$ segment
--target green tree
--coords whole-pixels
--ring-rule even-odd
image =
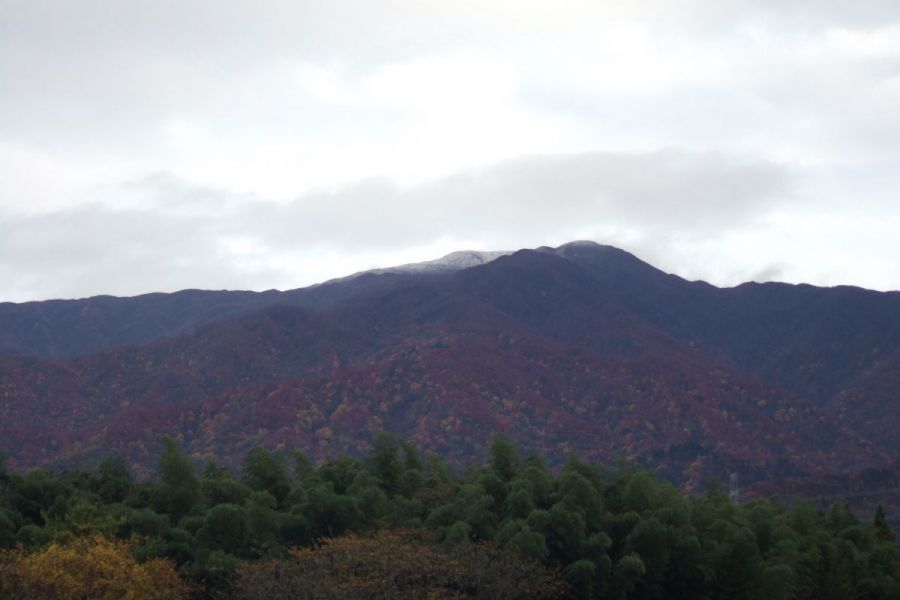
[[[133,479],[126,463],[120,456],[116,455],[107,458],[102,461],[97,470],[97,493],[105,503],[123,502],[131,490],[133,483]]]
[[[246,456],[243,467],[244,481],[247,486],[256,491],[265,491],[271,494],[276,500],[279,506],[283,506],[286,499],[291,490],[291,482],[281,459],[260,447],[254,447]]]
[[[633,591],[637,583],[647,570],[640,556],[633,554],[628,554],[620,558],[616,563],[612,573],[611,592],[611,597],[617,600],[627,598],[629,594]]]
[[[200,483],[196,476],[193,464],[189,460],[177,447],[171,438],[166,437],[163,441],[164,447],[158,467],[159,483],[152,500],[157,511],[168,514],[173,524],[177,524],[181,518],[188,514],[199,505],[201,498],[201,490]]]
[[[279,527],[281,519],[280,513],[276,510],[277,506],[276,500],[269,492],[261,491],[253,494],[248,505],[246,513],[247,531],[250,548],[255,555],[266,558],[278,556],[284,548],[279,539]]]
[[[393,434],[382,432],[375,436],[366,466],[378,479],[382,488],[390,497],[399,491],[401,476],[404,470],[404,466],[400,458],[401,443]]]
[[[206,549],[219,550],[232,554],[239,554],[244,547],[247,537],[246,512],[242,507],[231,504],[218,504],[207,511],[203,520],[203,525],[196,536]]]
[[[15,542],[15,535],[18,529],[12,517],[11,513],[0,507],[0,549],[7,548],[11,548]]]
[[[206,465],[201,483],[202,492],[209,505],[224,504],[232,504],[241,505],[248,499],[252,492],[251,488],[236,478],[230,470],[217,466],[211,462]]]
[[[510,438],[502,434],[495,436],[490,448],[490,455],[489,464],[491,469],[502,481],[507,482],[513,479],[518,471],[519,465],[519,457],[517,448],[515,442]]]
[[[878,505],[874,516],[873,525],[875,536],[879,541],[894,542],[895,540],[895,536],[887,520],[882,506]]]

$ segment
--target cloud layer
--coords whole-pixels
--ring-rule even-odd
[[[367,180],[333,191],[314,191],[284,203],[232,195],[225,191],[192,186],[161,173],[105,191],[120,202],[118,206],[100,202],[42,214],[13,217],[0,221],[0,255],[5,258],[0,271],[11,299],[179,289],[187,287],[291,288],[357,270],[468,247],[499,249],[591,238],[618,243],[670,269],[666,256],[677,243],[690,245],[764,229],[773,211],[783,209],[794,182],[791,172],[778,164],[709,153],[695,154],[669,150],[644,154],[588,153],[520,158],[404,188],[383,179]],[[752,259],[744,268],[760,268]]]
[[[697,0],[630,2],[501,0],[467,3],[403,0],[131,2],[8,0],[0,20],[0,295],[2,301],[204,287],[253,288],[294,287],[368,267],[422,260],[463,247],[518,248],[587,237],[623,246],[669,270],[726,285],[754,277],[900,289],[897,233],[900,217],[900,16],[893,2]]]

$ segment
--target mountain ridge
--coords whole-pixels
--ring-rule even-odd
[[[880,466],[896,459],[900,418],[895,395],[900,354],[900,294],[767,283],[723,289],[669,275],[614,247],[582,243],[513,252],[477,266],[435,273],[374,273],[286,293],[192,292],[143,298],[154,316],[143,319],[150,333],[179,318],[190,320],[191,328],[143,342],[108,346],[75,356],[6,356],[0,360],[0,434],[14,468],[91,463],[110,450],[124,454],[135,469],[146,473],[160,432],[174,434],[194,457],[233,463],[252,444],[298,448],[320,458],[346,451],[361,452],[377,430],[390,430],[463,463],[498,430],[560,460],[568,451],[606,462],[618,456],[639,462],[690,488],[737,470],[748,483],[775,478],[799,479]],[[103,308],[112,305],[115,318],[132,318],[111,302],[79,315],[75,330],[103,321]]]

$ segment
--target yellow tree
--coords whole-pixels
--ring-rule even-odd
[[[154,559],[141,564],[136,561],[127,542],[112,541],[98,535],[74,539],[66,543],[55,542],[37,552],[27,553],[20,549],[0,553],[0,598],[44,600],[179,600],[188,597],[189,588],[178,576],[171,562],[164,559]]]

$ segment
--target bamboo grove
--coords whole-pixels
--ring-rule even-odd
[[[365,459],[343,457],[315,465],[302,454],[251,449],[239,474],[210,462],[200,469],[166,438],[155,478],[137,482],[122,459],[110,456],[92,471],[10,473],[0,465],[0,598],[213,598],[217,599],[366,598],[805,599],[900,598],[900,555],[882,510],[861,520],[841,502],[820,513],[809,502],[786,506],[775,500],[755,500],[738,507],[717,487],[701,495],[684,495],[671,484],[635,468],[611,470],[573,458],[553,470],[540,455],[521,456],[509,439],[496,437],[485,461],[459,471],[388,434],[377,435]]]

